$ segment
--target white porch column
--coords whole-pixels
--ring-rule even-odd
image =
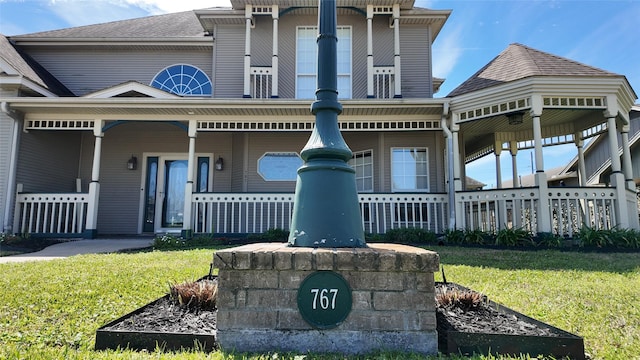
[[[251,64],[251,38],[252,16],[252,7],[249,3],[245,7],[245,16],[246,20],[245,33],[245,45],[244,68],[244,86],[243,97],[247,98],[251,97],[251,91],[250,87],[251,79],[251,74],[250,70]]]
[[[373,98],[374,96],[373,69],[374,71],[373,54],[373,42],[372,37],[373,29],[372,31],[373,9],[373,5],[367,5],[367,98]]]
[[[393,7],[394,38],[394,82],[395,86],[394,95],[395,98],[402,98],[401,87],[401,67],[400,44],[400,38],[399,25],[400,11],[399,4],[394,4]]]
[[[532,106],[531,113],[534,139],[535,157],[535,165],[536,171],[535,176],[535,184],[539,192],[539,200],[536,208],[537,214],[537,233],[552,232],[550,215],[551,217],[548,195],[548,185],[546,175],[544,171],[544,167],[542,147],[541,114],[543,109],[541,96],[532,96]]]
[[[629,228],[630,221],[626,198],[626,187],[624,175],[621,171],[621,163],[618,148],[616,118],[618,113],[617,104],[617,100],[615,96],[607,97],[607,110],[603,113],[607,119],[609,148],[610,146],[611,168],[612,172],[610,176],[610,185],[616,189],[616,207],[615,211],[616,217],[616,225],[623,229]]]
[[[19,227],[12,224],[11,219],[11,215],[15,213],[14,220],[18,218],[17,214],[18,208],[15,203],[16,193],[17,195],[16,186],[17,160],[18,156],[19,135],[22,122],[19,115],[15,111],[11,110],[7,103],[2,103],[2,111],[7,114],[11,122],[11,143],[7,180],[6,195],[3,214],[3,225],[2,232],[7,233],[13,233],[19,231]]]
[[[188,238],[192,237],[192,200],[192,196],[194,188],[194,170],[196,165],[195,144],[197,133],[197,120],[189,120],[189,126],[188,130],[189,142],[188,165],[187,172],[187,179],[185,189],[183,217],[182,237]]]
[[[97,227],[98,211],[100,188],[99,179],[101,163],[101,155],[102,141],[104,134],[102,130],[104,121],[102,120],[95,120],[93,132],[95,137],[94,152],[91,176],[91,181],[89,184],[88,203],[86,224],[84,237],[89,238],[95,238],[97,235]]]
[[[514,188],[517,187],[521,187],[521,186],[518,175],[517,164],[517,156],[518,150],[516,141],[510,141],[509,146],[510,144],[510,150],[512,165],[512,174],[513,182],[512,184]]]
[[[502,189],[502,179],[501,168],[500,157],[502,149],[502,147],[501,143],[497,142],[494,145],[494,150],[496,166],[496,188],[498,189]]]
[[[587,185],[586,169],[584,155],[584,141],[580,133],[574,134],[574,139],[578,152],[578,165],[579,185],[583,187]]]
[[[623,125],[621,131],[623,158],[623,170],[626,182],[627,188],[630,190],[635,190],[635,183],[633,179],[632,162],[630,151],[629,136],[629,132],[630,128],[629,125]]]
[[[461,161],[459,146],[459,125],[455,124],[451,126],[453,138],[453,143],[452,147],[454,152],[453,151],[454,163],[454,185],[456,191],[462,191],[461,168],[464,165]]]
[[[278,5],[272,5],[273,32],[272,67],[272,80],[271,84],[272,88],[272,92],[271,97],[275,98],[279,98],[278,91],[278,84],[279,80],[278,71],[279,64],[278,63],[278,31],[279,13],[279,9]]]

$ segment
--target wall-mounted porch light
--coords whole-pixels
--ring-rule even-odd
[[[137,156],[136,158],[133,154],[130,159],[127,162],[127,169],[130,170],[136,170],[137,168]]]
[[[511,125],[518,125],[523,123],[523,118],[524,112],[520,111],[521,112],[515,112],[507,114],[506,115],[508,120],[508,124]]]
[[[220,155],[219,157],[215,162],[215,169],[219,171],[222,171],[224,166],[224,162],[222,157]]]

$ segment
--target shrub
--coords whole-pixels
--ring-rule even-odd
[[[557,248],[562,246],[562,242],[564,238],[555,234],[547,232],[539,233],[534,237],[534,243],[538,246],[543,246],[553,248]]]
[[[419,228],[397,228],[389,230],[385,233],[385,237],[386,241],[391,243],[414,244],[433,244],[437,242],[437,237],[435,233]]]
[[[463,244],[465,240],[465,236],[464,231],[457,229],[453,230],[447,229],[445,232],[444,237],[445,243],[450,244]]]
[[[467,229],[464,233],[464,243],[467,244],[485,245],[491,242],[493,235],[489,233],[483,231],[479,229]]]
[[[499,230],[496,235],[495,240],[495,245],[508,246],[531,246],[535,244],[532,238],[532,234],[526,230],[519,228],[505,228]]]

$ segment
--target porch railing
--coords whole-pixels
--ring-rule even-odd
[[[285,230],[290,230],[290,223],[293,211],[294,194],[268,193],[197,193],[192,196],[193,210],[193,222],[192,226],[195,233],[260,233],[272,228],[279,228]],[[442,233],[447,227],[447,199],[446,194],[384,194],[364,193],[359,195],[360,206],[362,213],[362,224],[365,232],[374,233],[383,233],[390,229],[408,227],[418,227]]]
[[[59,236],[66,235],[81,235],[85,229],[88,204],[88,194],[84,193],[41,193],[33,194],[23,193],[17,195],[15,208],[13,229],[15,233],[24,234],[33,234]]]
[[[527,188],[501,189],[464,192],[456,193],[456,200],[459,221],[458,228],[467,229],[477,229],[489,232],[495,232],[504,228],[520,228],[536,233],[539,219],[538,209],[540,198],[539,187]],[[549,208],[549,222],[553,233],[562,236],[573,237],[584,225],[600,230],[613,228],[617,222],[615,213],[616,193],[614,188],[597,187],[569,188],[548,188],[545,205]]]

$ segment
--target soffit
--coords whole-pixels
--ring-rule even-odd
[[[318,7],[318,0],[231,0],[232,9],[244,9],[249,4],[256,6],[266,6],[277,5],[281,8],[296,7]],[[380,6],[392,6],[397,3],[399,4],[401,9],[409,9],[413,8],[415,0],[337,0],[336,2],[338,7],[352,7],[365,8],[369,5]]]
[[[248,118],[267,117],[271,118],[311,116],[310,109],[311,101],[307,100],[224,100],[180,99],[176,100],[166,99],[135,99],[119,98],[97,99],[56,99],[59,101],[46,101],[46,99],[36,99],[18,98],[1,100],[7,101],[12,109],[24,113],[26,117],[45,119],[88,119],[183,120],[191,118],[205,120],[212,117],[244,117]],[[370,116],[421,119],[427,118],[440,119],[445,101],[438,99],[408,101],[403,99],[386,101],[342,100],[343,112],[340,116],[353,116],[363,118]]]

